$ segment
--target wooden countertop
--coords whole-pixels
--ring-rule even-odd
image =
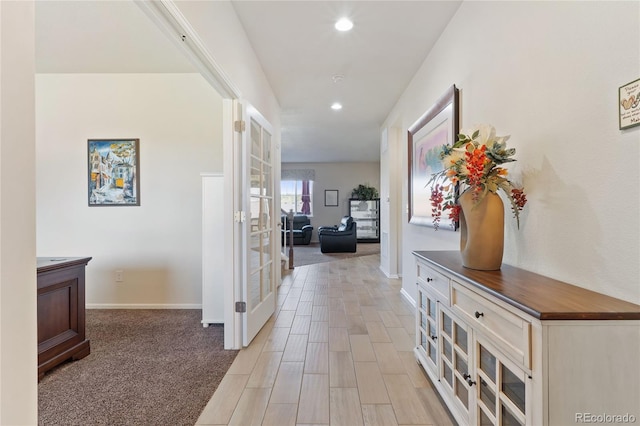
[[[37,257],[37,273],[41,273],[77,265],[86,265],[93,257]]]
[[[466,268],[462,265],[459,251],[413,251],[416,257],[441,268],[463,281],[484,291],[540,320],[640,320],[640,305],[615,298],[505,264],[498,271],[480,271]]]

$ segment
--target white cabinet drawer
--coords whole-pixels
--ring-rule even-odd
[[[438,301],[450,307],[450,289],[449,278],[429,267],[419,262],[417,264],[418,270],[417,272],[418,280],[421,284],[432,291],[437,297]]]
[[[452,295],[451,300],[453,309],[466,320],[471,327],[483,332],[497,345],[503,348],[505,353],[527,369],[531,368],[530,344],[531,338],[531,324],[526,320],[455,282],[452,282]]]

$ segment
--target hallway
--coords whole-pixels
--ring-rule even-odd
[[[369,425],[449,425],[454,423],[414,358],[415,320],[413,309],[400,294],[401,280],[385,278],[379,269],[379,254],[362,257],[299,267],[282,277],[276,314],[264,327],[249,347],[240,352],[198,420],[197,425]]]

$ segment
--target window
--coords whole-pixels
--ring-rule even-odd
[[[313,209],[312,203],[313,187],[313,181],[307,180],[281,180],[281,209],[288,213],[291,209],[296,214],[312,215]]]

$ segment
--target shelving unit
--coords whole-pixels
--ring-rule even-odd
[[[349,199],[349,215],[353,218],[357,225],[357,242],[365,242],[380,243],[380,200],[378,199],[367,200],[353,199]]]

